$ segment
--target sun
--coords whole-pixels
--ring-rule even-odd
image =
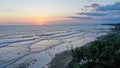
[[[38,25],[45,25],[41,22],[39,22]]]
[[[38,25],[42,25],[40,26],[45,25],[45,22],[41,22],[37,21],[36,24]]]
[[[36,25],[48,25],[52,23],[50,22],[55,22],[53,21],[55,20],[48,17],[41,17],[39,18],[34,18],[34,21]]]
[[[47,21],[48,20],[42,19],[36,19],[35,22],[36,25],[45,25]]]

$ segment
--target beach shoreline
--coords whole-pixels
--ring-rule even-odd
[[[53,58],[51,62],[47,64],[49,66],[47,67],[42,67],[45,68],[66,68],[66,67],[72,60],[71,52],[70,50],[65,50],[67,51],[64,51],[58,54]],[[98,40],[99,40],[109,35],[114,34],[119,32],[117,31],[113,31],[115,30],[109,29],[112,30],[105,35],[100,35],[102,36],[95,38]],[[93,41],[89,42],[82,46],[86,46],[90,45],[90,43]],[[67,59],[63,57],[71,57],[71,58],[70,58],[66,60]],[[114,24],[112,25],[111,23],[110,26],[117,26]],[[66,62],[67,63],[62,63],[62,62]],[[106,23],[105,25],[107,25]],[[104,24],[103,23],[103,25],[104,25]],[[109,25],[109,24],[108,23],[108,25]],[[59,59],[60,59],[60,60],[59,61]],[[53,64],[50,64],[51,63]],[[45,66],[46,66],[46,65],[45,64]],[[60,65],[61,65],[61,66],[60,67]]]

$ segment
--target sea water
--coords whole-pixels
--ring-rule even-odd
[[[94,40],[98,37],[102,35],[108,34],[107,33],[111,30],[109,30],[111,26],[107,25],[97,25],[93,24],[95,25],[78,25],[60,26],[43,26],[27,25],[19,26],[21,25],[9,26],[0,26],[0,68],[16,68],[23,65],[28,66],[28,68],[41,68],[46,64],[50,62],[52,58],[54,58],[55,55],[63,51],[72,49],[78,47],[82,46],[87,43]]]

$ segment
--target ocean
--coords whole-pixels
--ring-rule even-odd
[[[20,25],[19,26],[17,25],[1,25],[0,28],[0,68],[16,68],[20,65],[23,64],[27,64],[28,66],[28,68],[41,68],[46,64],[50,62],[52,58],[54,58],[55,55],[63,51],[72,49],[78,47],[82,46],[85,44],[94,40],[96,40],[96,38],[102,35],[103,35],[107,34],[110,30],[109,29],[113,26],[106,25],[102,25],[96,24],[92,25],[88,24],[90,25],[85,24],[87,25],[77,25],[61,26],[55,25],[57,26],[47,26],[23,25],[24,26]]]

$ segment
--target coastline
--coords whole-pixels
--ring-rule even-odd
[[[69,50],[61,52],[61,53],[57,54],[52,60],[51,62],[46,65],[45,65],[45,67],[42,68],[66,68],[67,65],[72,61],[71,51]],[[97,40],[101,40],[103,38],[112,34],[115,34],[118,33],[119,31],[115,31],[114,28],[113,29],[112,28],[110,29],[111,31],[107,33],[106,35],[102,35],[99,37],[96,38]],[[82,46],[87,46],[90,45],[91,42],[89,42]],[[112,25],[112,24],[110,24],[111,26],[117,26],[114,24]],[[66,59],[67,57],[71,57],[71,58]],[[109,24],[105,24],[105,25],[109,25]],[[46,67],[46,66],[48,66],[48,67]],[[103,24],[104,25],[104,24]],[[118,30],[118,29],[117,29]],[[66,58],[65,57],[66,57]]]
[[[64,68],[68,65],[70,61],[72,61],[71,51],[69,50],[62,52],[56,55],[49,64],[49,67],[47,68]]]

